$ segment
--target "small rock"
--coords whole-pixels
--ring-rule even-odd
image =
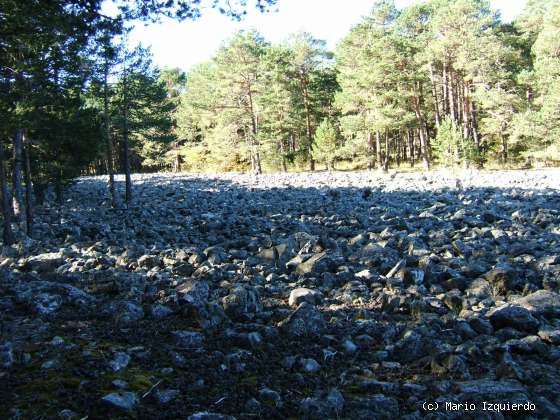
[[[173,335],[177,344],[181,347],[188,348],[192,348],[194,349],[203,347],[204,337],[202,334],[194,331],[179,330],[173,332]]]
[[[63,338],[59,336],[56,336],[48,343],[54,346],[62,346],[65,342]]]
[[[322,294],[318,291],[306,288],[297,288],[292,290],[289,297],[289,305],[295,307],[296,307],[303,302],[307,302],[311,304],[319,304],[322,299]]]
[[[266,404],[275,406],[276,407],[280,407],[281,405],[281,397],[279,393],[275,391],[268,388],[263,388],[259,390],[259,397],[262,402]]]
[[[139,399],[135,392],[131,392],[124,391],[122,392],[117,392],[106,395],[101,400],[112,406],[120,409],[126,411],[131,411],[139,403]]]
[[[307,359],[306,360],[305,358],[300,360],[300,364],[302,368],[302,370],[309,373],[313,373],[318,372],[321,368],[321,367],[317,361],[311,358]]]
[[[167,404],[176,398],[180,393],[180,391],[175,389],[163,389],[159,390],[159,389],[154,392],[154,397],[158,404],[162,405],[166,405]]]
[[[0,367],[4,368],[8,368],[12,367],[13,364],[15,359],[14,358],[14,353],[13,346],[11,342],[6,342],[0,345]]]
[[[130,361],[130,356],[127,354],[123,352],[119,352],[117,353],[116,353],[113,359],[109,363],[110,366],[113,372],[118,372],[124,370],[128,365]]]
[[[112,381],[112,385],[113,385],[118,388],[123,389],[127,388],[129,386],[128,382],[125,381],[121,379],[116,379]]]
[[[344,350],[344,352],[348,354],[352,354],[356,352],[358,348],[351,340],[345,340],[342,344],[342,346]]]

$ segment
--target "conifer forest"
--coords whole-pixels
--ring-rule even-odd
[[[559,419],[560,411],[560,0],[525,0],[522,13],[507,23],[490,0],[423,0],[399,8],[394,0],[371,0],[370,12],[358,19],[334,47],[307,31],[287,32],[282,41],[269,41],[256,29],[235,31],[208,59],[188,69],[157,67],[151,48],[129,42],[133,25],[204,22],[208,13],[218,13],[224,21],[243,21],[249,11],[270,16],[283,8],[283,0],[0,0],[0,419],[187,419],[191,420],[282,419]],[[174,39],[178,56],[183,42],[197,41]]]

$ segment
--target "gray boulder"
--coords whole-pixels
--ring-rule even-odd
[[[511,327],[521,331],[532,332],[538,332],[539,321],[531,315],[530,311],[524,307],[511,305],[508,304],[491,310],[487,315],[493,327],[497,329],[508,327]]]

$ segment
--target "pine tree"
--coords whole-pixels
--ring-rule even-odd
[[[335,161],[337,157],[337,152],[339,144],[337,131],[331,121],[325,118],[317,128],[314,140],[313,158],[317,161],[326,165],[327,170],[333,170]]]

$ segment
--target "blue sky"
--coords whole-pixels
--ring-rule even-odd
[[[129,37],[132,44],[141,43],[145,46],[151,45],[155,63],[160,67],[179,67],[185,70],[196,64],[209,59],[224,40],[237,30],[255,28],[269,41],[278,42],[284,39],[287,34],[301,30],[309,32],[316,37],[327,41],[328,46],[332,49],[343,36],[370,11],[374,0],[278,0],[278,11],[264,15],[250,9],[246,19],[241,22],[233,22],[213,10],[208,10],[199,21],[188,21],[179,23],[174,21],[165,21],[161,24],[137,25]],[[493,7],[501,12],[503,21],[512,21],[522,10],[527,0],[490,0]],[[419,0],[395,0],[400,9]]]

